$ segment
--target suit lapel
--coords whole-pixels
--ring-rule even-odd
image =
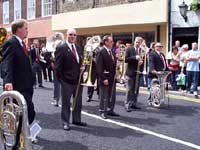
[[[66,51],[67,52],[70,54],[74,61],[76,61],[78,63],[72,52],[67,43],[65,43]]]

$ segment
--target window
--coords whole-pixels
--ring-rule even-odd
[[[27,19],[35,19],[35,12],[36,0],[28,0],[27,3]]]
[[[43,17],[52,15],[52,0],[42,0],[42,15]]]
[[[3,24],[9,24],[9,1],[5,1],[4,3],[3,1]]]
[[[14,20],[16,20],[21,19],[21,0],[14,0]]]
[[[149,31],[151,32],[134,32],[134,40],[135,38],[135,37],[139,36],[143,38],[146,42],[147,46],[149,47],[151,42],[155,42],[155,32],[153,31]]]

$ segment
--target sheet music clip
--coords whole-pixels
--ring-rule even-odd
[[[36,122],[35,122],[31,125],[30,130],[31,139],[33,143],[37,143],[37,141],[36,136],[40,133],[42,129],[40,125]]]

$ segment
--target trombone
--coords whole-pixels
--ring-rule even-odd
[[[94,36],[92,37],[87,39],[86,45],[85,45],[84,49],[83,58],[81,66],[82,70],[81,70],[78,83],[74,98],[72,105],[72,112],[74,109],[76,104],[77,98],[81,84],[83,86],[91,87],[92,86],[97,86],[94,84],[92,84],[91,77],[92,70],[92,66],[93,54],[95,51],[100,45],[101,40],[100,36]],[[86,65],[87,66],[89,66],[89,70],[85,70]],[[81,83],[82,75],[83,77],[83,83]]]
[[[140,58],[144,61],[143,65],[144,63],[143,71],[140,71],[140,66],[139,61],[138,61],[136,73],[136,77],[135,90],[135,95],[138,91],[139,85],[140,80],[139,82],[139,78],[140,74],[146,75],[144,74],[146,74],[145,70],[146,72],[146,49],[145,48],[141,48],[140,46],[140,50],[139,54]],[[145,81],[146,83],[146,80]]]

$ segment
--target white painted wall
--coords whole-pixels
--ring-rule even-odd
[[[187,14],[188,19],[187,22],[185,22],[183,17],[180,14],[178,5],[182,4],[183,0],[171,0],[172,4],[171,5],[171,26],[172,28],[179,27],[199,27],[199,31],[200,33],[200,10],[199,10],[196,12],[189,10]],[[190,5],[192,1],[193,0],[185,0],[185,3],[189,6],[188,9],[190,9]],[[199,33],[198,41],[199,44],[200,42],[200,35]]]

